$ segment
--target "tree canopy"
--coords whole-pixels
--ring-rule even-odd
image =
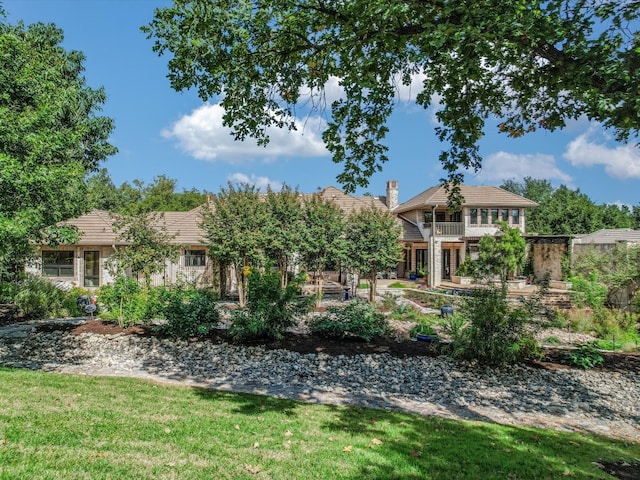
[[[99,162],[117,150],[107,142],[114,125],[110,118],[96,115],[106,98],[104,90],[89,88],[82,74],[84,57],[81,52],[64,50],[60,45],[64,34],[53,25],[36,24],[26,27],[21,23],[10,25],[6,23],[0,10],[0,273],[5,274],[16,265],[23,266],[34,242],[58,242],[71,239],[74,233],[56,226],[57,222],[81,215],[87,211],[85,175],[97,168]]]
[[[206,193],[193,188],[180,192],[176,191],[177,181],[164,175],[157,175],[150,184],[145,184],[142,180],[134,179],[131,183],[125,182],[118,187],[112,181],[107,170],[103,168],[88,178],[87,182],[88,190],[87,197],[90,207],[117,213],[133,215],[139,213],[154,211],[187,211],[206,203]]]
[[[439,158],[454,185],[463,178],[460,167],[478,169],[482,164],[477,142],[482,138],[487,118],[500,118],[499,130],[514,138],[537,129],[553,130],[564,127],[567,121],[583,116],[603,124],[622,142],[638,136],[639,126],[640,36],[637,31],[640,2],[613,0],[497,0],[486,2],[458,0],[396,1],[371,0],[325,1],[276,0],[271,2],[214,0],[174,0],[173,7],[157,9],[153,20],[143,28],[159,56],[167,53],[170,85],[178,91],[195,87],[203,101],[219,95],[224,110],[224,125],[231,126],[237,139],[255,136],[262,145],[268,143],[267,126],[295,128],[295,116],[304,111],[326,114],[328,125],[322,136],[335,161],[345,166],[338,178],[347,192],[368,184],[368,179],[387,159],[384,142],[388,119],[397,104],[396,91],[418,79],[416,103],[425,108],[438,103],[436,135],[446,146]],[[344,92],[336,101],[327,100],[327,84],[338,81]]]
[[[527,231],[547,235],[569,235],[590,233],[605,228],[638,228],[639,224],[637,218],[638,206],[631,209],[625,205],[605,204],[597,205],[585,194],[578,189],[574,190],[564,185],[554,188],[548,180],[536,179],[525,177],[523,181],[507,180],[500,187],[532,200],[540,204],[527,213]]]

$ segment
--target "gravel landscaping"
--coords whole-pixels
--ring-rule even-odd
[[[352,355],[300,352],[256,346],[241,346],[211,341],[176,341],[150,336],[120,333],[111,335],[76,332],[69,323],[58,328],[43,328],[38,322],[0,327],[0,364],[14,367],[93,375],[131,376],[192,386],[256,393],[307,401],[401,409],[424,414],[589,432],[636,441],[640,440],[640,372],[636,369],[604,369],[582,370],[566,368],[548,369],[522,365],[501,369],[484,369],[473,365],[454,363],[444,356],[422,355],[404,356],[385,353],[357,353]]]

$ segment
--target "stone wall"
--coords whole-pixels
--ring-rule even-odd
[[[538,242],[530,246],[532,255],[534,275],[536,279],[542,279],[548,272],[550,275],[550,280],[563,280],[562,269],[562,260],[567,250],[566,243],[550,243]]]

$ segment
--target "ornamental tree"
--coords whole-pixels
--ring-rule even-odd
[[[361,210],[348,218],[346,229],[346,251],[347,263],[369,280],[369,301],[372,302],[376,291],[377,277],[378,272],[395,269],[402,256],[402,246],[399,240],[401,233],[401,229],[396,220],[390,213],[372,206]]]
[[[288,281],[287,275],[290,268],[296,261],[299,246],[303,240],[305,227],[304,220],[304,213],[301,200],[301,196],[297,189],[284,185],[280,191],[276,192],[269,187],[265,198],[268,215],[268,220],[264,227],[266,238],[264,244],[265,255],[277,264],[280,275],[281,287],[286,288]]]
[[[336,204],[316,193],[306,199],[304,203],[304,222],[305,226],[303,242],[300,247],[300,255],[302,262],[306,267],[308,272],[312,272],[316,288],[316,306],[320,306],[322,295],[322,273],[329,262],[342,258],[345,251],[345,242],[344,237],[345,221],[343,212]]]
[[[211,197],[211,203],[206,205],[203,210],[201,227],[208,242],[208,251],[210,256],[218,261],[223,271],[226,266],[233,267],[236,278],[240,304],[241,308],[246,305],[246,285],[251,269],[260,267],[264,259],[265,234],[263,228],[269,219],[265,203],[254,185],[244,184],[236,186],[229,182],[227,189],[222,188],[218,194]]]
[[[174,0],[172,7],[157,9],[152,21],[143,28],[158,55],[168,54],[168,77],[174,90],[196,88],[203,101],[218,97],[225,111],[223,123],[232,127],[235,138],[256,137],[261,145],[268,143],[267,126],[296,128],[294,117],[304,111],[325,114],[329,124],[322,136],[335,162],[345,165],[338,178],[347,192],[368,184],[368,179],[386,160],[387,121],[397,103],[398,88],[411,85],[417,104],[425,108],[438,101],[436,136],[447,146],[439,158],[454,185],[462,179],[460,167],[478,170],[482,164],[478,146],[488,117],[499,118],[498,130],[514,138],[539,129],[554,130],[564,127],[568,120],[584,117],[601,123],[621,141],[637,138],[640,125],[638,89],[640,74],[640,36],[638,32],[639,2],[614,0],[494,0],[490,2],[450,0],[402,1],[366,0],[333,1],[319,0],[277,0],[273,2],[213,0]],[[337,83],[343,88],[342,97],[328,101],[327,85]]]
[[[152,275],[163,271],[168,261],[177,261],[179,257],[179,248],[172,243],[176,235],[169,234],[164,223],[164,214],[156,212],[149,212],[136,215],[116,215],[113,230],[118,233],[118,241],[123,245],[116,248],[115,252],[109,258],[111,270],[117,274],[130,271],[137,277],[142,273],[147,290],[149,289]]]
[[[0,10],[0,276],[18,272],[36,243],[56,244],[63,241],[73,241],[77,236],[67,228],[57,226],[58,222],[81,215],[87,211],[85,178],[88,172],[96,170],[99,162],[117,151],[107,140],[114,126],[110,118],[95,115],[106,99],[104,89],[90,89],[82,75],[84,56],[80,51],[67,51],[60,46],[64,34],[53,25],[36,24],[26,27],[21,23],[10,25],[4,22],[4,13]]]

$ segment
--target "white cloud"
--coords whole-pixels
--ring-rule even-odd
[[[602,144],[591,138],[597,134],[598,126],[591,126],[587,131],[569,143],[563,156],[567,160],[574,166],[584,166],[589,167],[599,165],[604,166],[606,174],[615,178],[640,178],[640,150],[634,146],[629,144],[619,145],[615,147],[610,147],[605,144],[603,139]]]
[[[392,83],[396,89],[396,99],[404,103],[410,103],[415,102],[418,94],[424,89],[423,84],[424,80],[428,77],[423,73],[421,72],[410,75],[410,84],[408,85],[403,84],[401,75],[397,74],[391,79]]]
[[[313,121],[308,120],[304,121],[296,120],[298,131],[290,131],[273,127],[268,130],[270,141],[267,147],[258,146],[254,139],[248,138],[244,141],[235,141],[230,134],[230,129],[222,125],[222,118],[225,110],[219,105],[205,104],[189,114],[182,117],[168,129],[164,130],[161,134],[166,138],[177,140],[179,148],[196,159],[211,161],[225,161],[231,163],[240,163],[256,159],[271,159],[290,156],[303,157],[319,157],[329,155],[322,141],[319,126],[325,124],[321,120]]]
[[[500,151],[489,155],[484,158],[481,172],[477,175],[477,179],[489,181],[498,181],[508,179],[522,179],[528,176],[534,178],[543,178],[549,180],[558,180],[566,184],[570,184],[572,179],[569,175],[563,172],[555,163],[555,159],[552,155],[540,154],[514,154],[502,151]]]
[[[243,173],[238,172],[230,175],[227,178],[229,181],[235,184],[248,184],[255,185],[260,191],[265,192],[269,185],[273,191],[280,191],[283,185],[282,183],[271,179],[253,174],[249,176]]]

